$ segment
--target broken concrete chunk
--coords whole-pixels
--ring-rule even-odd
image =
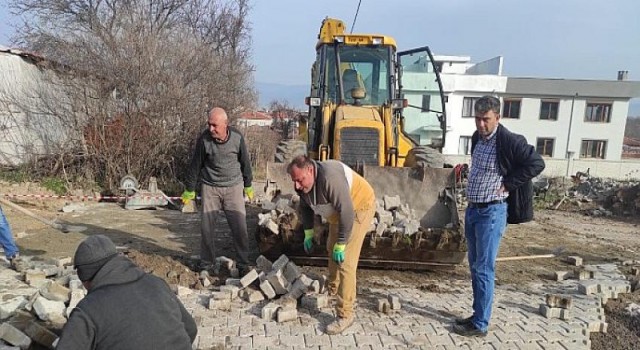
[[[64,303],[59,301],[52,301],[41,296],[36,299],[33,305],[33,308],[40,319],[44,321],[48,321],[57,322],[64,321],[66,308]]]
[[[49,281],[51,282],[42,286],[39,291],[42,296],[50,300],[57,301],[65,302],[65,303],[69,301],[70,289],[67,288],[53,281]]]

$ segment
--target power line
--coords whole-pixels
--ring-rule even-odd
[[[352,25],[350,33],[354,33],[353,32],[357,18],[359,11],[362,0],[359,0],[359,2],[357,8]]]

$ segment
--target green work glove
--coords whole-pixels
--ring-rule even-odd
[[[196,194],[195,191],[191,191],[185,190],[182,195],[181,198],[183,204],[187,204],[190,201],[195,199],[196,198]]]
[[[312,229],[306,229],[305,228],[304,233],[305,236],[303,245],[306,253],[310,253],[312,249],[313,243],[314,230]]]
[[[244,192],[249,200],[249,201],[253,201],[254,195],[254,190],[252,186],[249,186],[244,188]]]
[[[333,249],[333,260],[337,263],[341,264],[340,263],[344,262],[345,258],[345,252],[346,244],[336,243],[335,242]]]

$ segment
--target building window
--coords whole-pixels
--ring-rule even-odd
[[[422,100],[421,111],[424,112],[429,112],[430,110],[430,101],[431,95],[422,95]]]
[[[612,104],[608,103],[587,103],[585,114],[585,121],[590,122],[596,122],[609,123],[611,118],[611,114]]]
[[[521,101],[520,99],[505,99],[503,105],[503,107],[502,118],[519,119],[520,115],[520,111]]]
[[[465,118],[474,118],[475,116],[474,108],[476,101],[480,98],[468,97],[464,97],[463,100],[463,106],[462,117]]]
[[[465,155],[470,155],[471,153],[471,144],[472,146],[471,137],[469,136],[460,136],[459,141],[459,147],[458,154]]]
[[[536,150],[540,155],[552,157],[553,156],[554,142],[555,140],[552,138],[537,138],[536,149]]]
[[[557,101],[541,101],[540,115],[540,119],[543,120],[557,120],[558,118],[558,114],[559,102]]]
[[[580,155],[581,158],[595,158],[604,159],[606,155],[606,151],[607,141],[601,140],[582,140]]]

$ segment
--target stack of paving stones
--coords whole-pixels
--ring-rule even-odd
[[[410,208],[408,204],[402,202],[400,196],[384,196],[383,198],[376,201],[376,213],[368,232],[374,232],[377,237],[389,236],[393,236],[399,233],[408,236],[412,236],[419,231],[420,223],[416,210]],[[295,210],[293,206],[297,201],[281,198],[276,202],[262,202],[262,210],[266,212],[258,215],[258,225],[265,228],[274,234],[279,234],[280,222],[291,215],[295,215]]]
[[[72,261],[70,257],[45,260],[38,260],[23,256],[18,262],[15,270],[10,269],[6,263],[0,267],[0,329],[0,349],[27,349],[33,344],[37,344],[42,347],[52,349],[57,341],[57,336],[48,329],[53,328],[60,329],[66,322],[71,311],[87,293],[71,265]]]

